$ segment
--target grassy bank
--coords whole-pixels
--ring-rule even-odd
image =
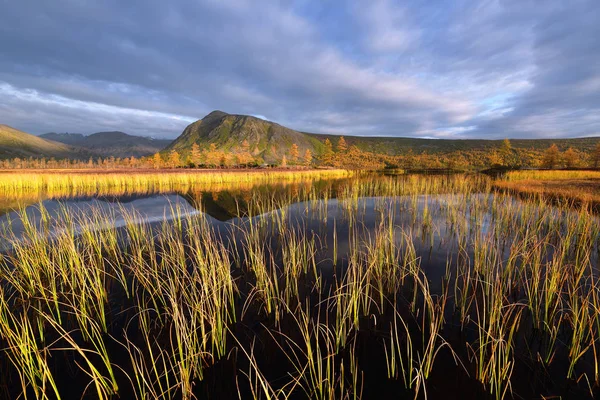
[[[320,170],[225,170],[195,171],[177,170],[165,172],[152,170],[142,171],[109,171],[105,172],[91,171],[67,171],[7,172],[0,173],[0,195],[13,196],[32,192],[89,194],[115,192],[119,193],[152,192],[159,192],[173,191],[195,185],[205,185],[229,183],[266,183],[280,181],[293,181],[309,179],[347,177],[352,175],[352,171],[329,169]]]
[[[536,170],[530,171],[514,171],[510,172],[502,179],[498,180],[494,183],[496,187],[518,194],[545,198],[558,201],[569,202],[578,205],[589,205],[596,208],[600,205],[600,171]]]

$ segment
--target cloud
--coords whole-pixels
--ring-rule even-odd
[[[585,136],[600,132],[598,118],[600,75],[600,52],[597,1],[591,0],[558,1],[542,8],[536,1],[503,0],[408,2],[346,0],[337,2],[218,0],[165,2],[154,0],[87,2],[72,0],[48,2],[24,1],[4,3],[0,15],[0,122],[35,133],[50,131],[90,132],[117,129],[133,133],[176,137],[188,123],[217,108],[227,112],[269,116],[271,120],[304,131],[366,135],[460,137]]]
[[[419,45],[420,31],[418,27],[414,26],[412,17],[410,18],[409,11],[403,7],[396,6],[389,0],[374,0],[367,3],[361,2],[354,4],[354,11],[358,20],[365,30],[365,34],[362,39],[365,47],[369,50],[376,53],[386,54],[391,53],[404,52]]]
[[[600,2],[577,0],[572,2],[556,3],[545,9],[531,29],[534,70],[530,78],[530,88],[510,101],[510,110],[495,121],[481,126],[482,134],[504,131],[506,135],[513,135],[531,137],[575,137],[600,135],[600,93],[599,89],[600,71],[597,67],[600,63],[600,44],[596,39],[600,34]]]
[[[32,89],[18,89],[6,83],[0,82],[0,97],[2,101],[0,105],[0,115],[10,115],[16,126],[22,127],[26,130],[34,132],[38,130],[45,132],[54,131],[64,132],[55,128],[59,126],[70,126],[69,132],[85,132],[105,130],[122,130],[122,126],[129,125],[129,133],[145,136],[160,137],[167,137],[175,130],[179,131],[195,119],[173,114],[114,106],[86,101],[75,100],[58,95],[40,92]]]

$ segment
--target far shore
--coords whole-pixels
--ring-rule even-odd
[[[64,168],[42,169],[0,169],[0,174],[20,174],[43,173],[62,174],[66,173],[73,174],[129,174],[133,173],[150,174],[165,173],[169,174],[176,173],[212,173],[216,172],[221,173],[254,173],[277,172],[300,172],[321,171],[344,170],[343,168],[316,168],[294,167],[287,168],[277,167],[271,168],[213,168],[209,169],[191,168],[163,168],[159,169],[151,168],[110,168],[106,169],[100,168]]]

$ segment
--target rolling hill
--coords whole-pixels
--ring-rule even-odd
[[[31,157],[36,158],[46,157],[49,158],[53,157],[57,159],[72,158],[84,158],[90,154],[65,144],[49,140],[17,130],[6,125],[0,125],[0,159],[17,158],[27,158]]]
[[[92,153],[96,156],[107,157],[113,156],[117,158],[133,157],[141,157],[153,154],[160,151],[171,143],[171,140],[157,139],[146,137],[130,135],[119,131],[111,132],[100,132],[92,134],[88,136],[80,134],[68,133],[49,133],[41,135],[42,138],[82,148]]]
[[[295,131],[275,123],[251,116],[230,114],[220,111],[213,111],[204,118],[189,125],[178,138],[167,147],[164,152],[174,150],[184,155],[189,153],[192,145],[196,143],[204,149],[213,143],[219,150],[233,153],[241,151],[242,143],[247,141],[254,156],[260,156],[267,162],[279,160],[290,148],[293,143],[298,144],[301,156],[306,149],[310,149],[316,156],[322,152],[324,139],[329,139],[335,146],[340,136]],[[429,154],[444,154],[460,151],[488,152],[501,147],[503,140],[463,139],[427,139],[396,137],[374,137],[344,136],[348,146],[355,145],[361,150],[379,154],[400,155],[409,153],[418,154],[425,152]],[[555,142],[561,151],[571,147],[581,151],[591,152],[600,140],[597,136],[589,138],[559,139],[511,139],[512,148],[541,152]]]
[[[227,114],[221,111],[213,111],[202,119],[187,126],[181,135],[166,148],[165,153],[174,150],[182,154],[188,154],[194,142],[203,147],[213,144],[220,150],[233,153],[242,151],[244,141],[248,142],[250,153],[254,156],[260,156],[267,162],[279,160],[289,149],[294,144],[298,145],[301,155],[307,148],[314,152],[319,151],[322,145],[318,138],[287,128],[275,123],[251,116]]]
[[[343,136],[348,146],[355,145],[361,150],[376,153],[393,155],[404,154],[410,150],[415,154],[425,152],[430,154],[447,153],[455,151],[487,151],[500,148],[504,140],[472,139],[432,139],[397,137],[373,137]],[[562,152],[570,147],[585,152],[591,152],[599,141],[600,137],[588,137],[584,138],[529,139],[509,139],[513,148],[543,151],[555,143]],[[322,134],[304,133],[323,142],[327,137],[335,144],[340,136]]]

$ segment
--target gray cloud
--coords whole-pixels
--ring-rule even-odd
[[[388,0],[331,2],[223,0],[165,2],[154,0],[88,2],[80,0],[65,0],[49,2],[0,0],[0,122],[34,133],[50,131],[92,132],[112,128],[137,134],[176,137],[188,123],[213,110],[261,115],[299,130],[364,135],[448,137],[581,136],[599,133],[600,75],[599,12],[597,2],[580,0],[560,2],[482,0],[453,2],[393,2]]]

